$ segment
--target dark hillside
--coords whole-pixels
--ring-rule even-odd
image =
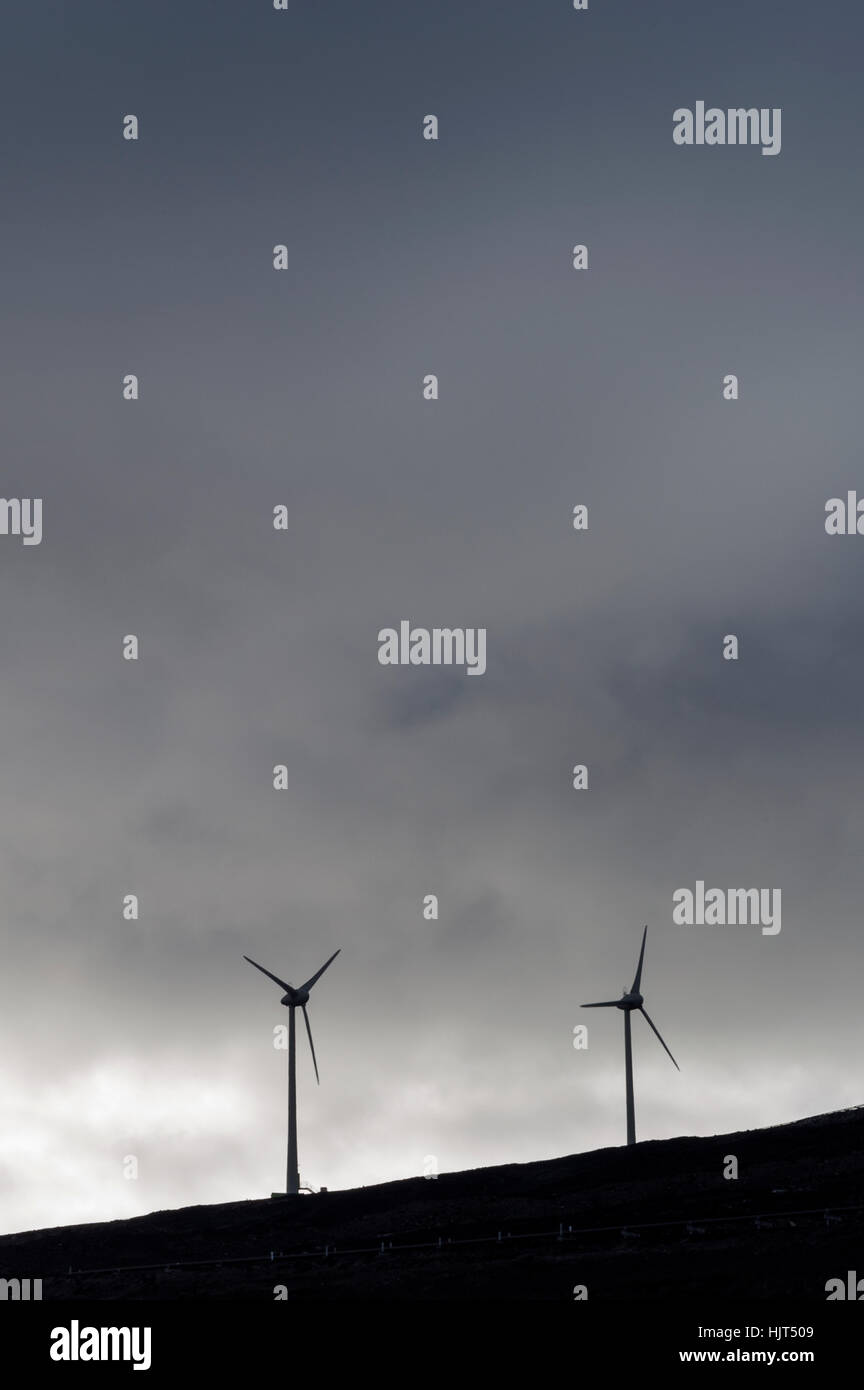
[[[286,1286],[289,1298],[514,1299],[572,1299],[574,1284],[586,1284],[590,1298],[783,1297],[825,1301],[825,1282],[864,1265],[864,1109],[853,1109],[771,1128],[708,1138],[676,1138],[534,1162],[454,1173],[292,1199],[270,1199],[170,1210],[121,1221],[35,1231],[0,1237],[0,1277],[43,1278],[43,1298],[273,1298],[276,1285]],[[723,1179],[725,1156],[738,1157],[738,1180]]]

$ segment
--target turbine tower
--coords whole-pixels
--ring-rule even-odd
[[[647,924],[644,930],[637,971],[631,989],[624,992],[619,1000],[585,1004],[580,1007],[615,1007],[624,1011],[625,1039],[627,1129],[627,1145],[635,1144],[635,1118],[631,1034],[631,1013],[635,1010],[641,1012],[675,1066],[680,1071],[678,1065],[658,1030],[643,1007],[644,1000],[640,990],[647,929]]]
[[[249,957],[243,956],[247,961],[286,991],[280,1002],[289,1008],[289,1109],[288,1118],[287,1195],[298,1195],[300,1190],[298,1160],[297,1133],[295,1012],[298,1007],[302,1009],[307,1031],[317,1083],[320,1083],[310,1023],[306,1007],[309,997],[309,991],[341,951],[337,950],[314,975],[299,987],[295,987],[277,977]]]

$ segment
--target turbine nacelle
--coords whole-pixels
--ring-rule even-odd
[[[644,1002],[643,996],[639,993],[628,992],[618,1001],[616,1007],[623,1010],[641,1009]]]
[[[292,988],[290,993],[286,993],[279,1002],[287,1006],[302,1006],[308,1002],[310,996],[308,990],[296,989]]]

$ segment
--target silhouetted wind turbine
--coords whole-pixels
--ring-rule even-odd
[[[640,990],[647,929],[647,924],[644,930],[637,971],[630,991],[625,991],[619,1000],[585,1004],[580,1007],[617,1007],[625,1012],[626,1103],[627,1107],[627,1145],[635,1144],[635,1120],[631,1033],[631,1013],[634,1009],[641,1012],[676,1067],[680,1071],[678,1065],[658,1030],[643,1007],[643,997]]]
[[[306,1008],[310,990],[340,952],[338,949],[314,975],[299,987],[295,987],[277,977],[249,957],[243,956],[247,961],[286,991],[280,1002],[289,1008],[289,1100],[287,1174],[287,1195],[298,1195],[300,1190],[299,1181],[297,1135],[295,1018],[295,1009],[300,1006],[304,1016],[317,1082],[320,1083],[310,1023]]]

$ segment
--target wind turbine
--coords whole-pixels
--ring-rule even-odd
[[[634,1009],[641,1012],[675,1066],[680,1071],[678,1065],[658,1030],[643,1007],[644,1000],[640,990],[647,929],[647,924],[644,930],[637,971],[631,989],[624,992],[619,1000],[585,1004],[580,1007],[615,1007],[624,1011],[625,1035],[627,1129],[627,1145],[635,1144],[635,1118],[631,1034],[631,1014]]]
[[[340,952],[338,949],[314,975],[299,987],[295,987],[277,977],[249,957],[243,956],[247,961],[286,991],[280,1002],[289,1008],[289,1099],[287,1173],[287,1195],[298,1195],[300,1189],[298,1163],[297,1128],[295,1011],[298,1007],[302,1009],[307,1031],[317,1082],[320,1083],[310,1023],[306,1008],[310,990]]]

